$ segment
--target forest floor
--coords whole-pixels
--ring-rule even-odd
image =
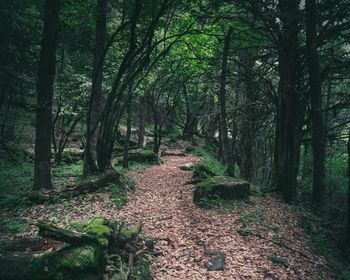
[[[334,279],[325,259],[314,251],[301,226],[303,212],[292,206],[287,205],[275,195],[253,196],[247,201],[238,201],[229,206],[225,205],[211,209],[200,208],[192,202],[193,186],[186,183],[191,180],[192,172],[179,170],[180,165],[199,162],[199,158],[192,155],[186,156],[167,156],[163,158],[163,164],[128,172],[136,184],[136,190],[129,193],[129,202],[121,209],[117,209],[113,200],[109,194],[104,191],[86,195],[82,198],[75,198],[55,206],[36,205],[24,210],[19,210],[12,215],[24,217],[31,225],[40,220],[47,220],[63,225],[76,221],[98,217],[109,219],[126,219],[129,223],[143,222],[143,236],[156,239],[155,250],[161,255],[153,260],[151,267],[153,279],[163,280],[172,279],[275,279]],[[209,260],[207,254],[211,251],[219,251],[225,254],[227,260],[223,271],[208,271],[205,265]],[[22,236],[32,236],[36,234],[35,226],[31,226],[25,230]]]

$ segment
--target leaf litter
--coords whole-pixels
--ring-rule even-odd
[[[136,182],[136,190],[129,192],[129,202],[119,210],[109,192],[102,191],[82,196],[53,205],[38,205],[23,209],[2,213],[0,219],[10,215],[25,217],[30,225],[22,234],[8,235],[1,233],[1,240],[37,235],[35,223],[40,220],[57,223],[61,227],[73,222],[99,217],[107,219],[124,219],[131,223],[143,222],[143,236],[156,240],[154,250],[161,253],[153,261],[151,267],[152,278],[157,280],[186,279],[200,280],[219,279],[223,280],[242,279],[335,279],[327,266],[325,258],[313,250],[300,224],[301,212],[294,207],[286,204],[275,195],[252,196],[249,203],[241,201],[223,209],[202,209],[192,203],[193,186],[187,184],[193,173],[177,168],[182,165],[199,162],[198,158],[192,155],[182,156],[166,156],[162,165],[129,172],[129,176]],[[208,271],[205,265],[208,261],[207,252],[220,250],[227,257],[223,271]],[[286,265],[271,261],[271,255],[288,261]],[[248,228],[244,237],[238,233],[241,228]]]

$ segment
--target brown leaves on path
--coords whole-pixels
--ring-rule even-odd
[[[166,156],[162,166],[155,166],[132,173],[131,176],[136,183],[137,187],[136,191],[130,195],[130,201],[120,212],[116,212],[115,218],[124,218],[131,222],[143,221],[143,235],[150,237],[164,239],[169,238],[171,242],[156,242],[156,249],[162,252],[162,256],[153,261],[151,272],[154,278],[159,280],[174,279],[318,279],[332,279],[327,267],[324,258],[312,252],[304,233],[300,227],[295,209],[272,196],[251,198],[251,203],[239,202],[229,209],[204,210],[194,205],[192,201],[193,186],[185,185],[191,178],[191,172],[181,171],[177,166],[200,161],[195,157],[190,155],[185,157]],[[205,253],[209,250],[220,250],[226,254],[226,262],[224,271],[207,271],[204,264],[208,261]],[[273,254],[288,259],[288,267],[273,263],[268,257]],[[240,228],[249,226],[253,234],[243,237],[236,232]],[[257,237],[254,233],[258,233],[262,238]],[[285,248],[278,244],[286,244]]]
[[[298,210],[284,203],[272,194],[265,197],[251,197],[251,203],[241,201],[234,203],[232,207],[207,210],[195,206],[192,201],[193,186],[184,184],[191,179],[192,173],[178,169],[180,165],[198,162],[198,157],[189,155],[184,157],[174,156],[164,156],[164,164],[128,173],[136,183],[136,192],[129,192],[129,201],[123,209],[118,210],[113,199],[109,193],[103,191],[83,196],[55,205],[38,205],[10,213],[13,217],[24,217],[29,223],[34,224],[39,220],[53,221],[62,227],[70,223],[97,217],[108,219],[126,219],[129,223],[143,222],[143,236],[157,239],[154,249],[162,254],[152,261],[151,272],[154,279],[158,280],[177,279],[181,280],[218,279],[222,280],[243,279],[333,279],[324,259],[313,251],[301,227]],[[208,271],[205,265],[208,261],[209,251],[222,251],[226,257],[224,271]],[[32,226],[19,236],[35,236],[37,227]],[[285,259],[287,264],[273,262],[273,255]],[[244,237],[236,231],[242,230],[247,233]],[[7,217],[9,213],[2,213],[3,217]],[[8,239],[14,236],[2,236]]]

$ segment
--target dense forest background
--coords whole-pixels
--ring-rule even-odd
[[[346,0],[247,0],[217,1],[146,0],[53,0],[49,1],[15,0],[1,1],[0,86],[0,181],[2,207],[13,209],[21,205],[26,198],[43,191],[59,187],[55,180],[70,168],[70,172],[86,177],[128,167],[134,150],[139,149],[160,155],[164,144],[183,141],[193,148],[200,147],[224,165],[227,175],[248,180],[256,193],[279,192],[285,201],[311,213],[327,234],[326,245],[332,244],[344,253],[349,252],[350,236],[350,169],[350,31],[350,2]],[[76,159],[81,160],[74,168],[66,167]]]

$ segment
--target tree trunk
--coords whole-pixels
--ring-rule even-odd
[[[38,78],[37,91],[36,129],[35,146],[35,156],[34,179],[33,189],[52,188],[51,179],[51,168],[50,164],[51,156],[52,115],[53,86],[55,75],[56,53],[57,41],[59,26],[59,19],[58,15],[60,4],[60,0],[47,0],[45,3],[44,28],[42,37],[40,57]]]
[[[222,142],[222,154],[226,160],[227,168],[227,172],[229,176],[233,176],[234,171],[232,157],[232,152],[229,143],[226,110],[226,86],[227,78],[228,58],[232,29],[229,29],[225,37],[224,44],[222,60],[222,65],[220,81],[220,90],[218,96],[220,107],[220,122]]]
[[[242,155],[240,173],[241,177],[247,180],[251,180],[253,176],[253,157],[254,135],[254,109],[253,104],[254,100],[254,96],[253,79],[252,70],[255,61],[250,57],[248,51],[244,55],[245,68],[244,73],[244,82],[245,100],[246,106],[243,113],[243,119],[242,136],[243,140],[242,141],[243,151]]]
[[[139,122],[138,141],[138,147],[143,149],[144,147],[145,149],[145,137],[146,119],[146,101],[144,96],[141,96],[139,102]]]
[[[347,216],[347,237],[348,249],[350,252],[350,130],[349,132],[349,137],[347,146],[348,152],[348,199]]]
[[[306,0],[306,25],[307,53],[309,72],[309,77],[311,101],[312,138],[313,158],[313,187],[312,202],[315,210],[320,210],[324,207],[326,194],[325,185],[325,133],[324,122],[322,112],[322,95],[319,60],[317,50],[317,36],[316,15],[317,9],[316,0]]]
[[[83,172],[85,176],[97,172],[98,171],[97,162],[97,141],[99,130],[99,119],[101,111],[103,92],[102,88],[103,74],[103,63],[104,51],[106,40],[106,29],[107,7],[108,0],[98,0],[97,5],[96,20],[95,46],[92,79],[92,87],[89,105],[89,110],[87,116],[87,137],[84,161],[84,168]]]
[[[277,182],[278,188],[283,190],[283,197],[286,202],[292,202],[296,196],[297,178],[300,143],[300,128],[298,120],[299,110],[299,97],[296,89],[297,85],[297,73],[299,60],[298,45],[298,33],[299,29],[298,24],[299,8],[298,1],[294,0],[279,0],[279,6],[282,29],[279,35],[278,47],[279,57],[280,94],[280,104],[279,119],[277,122],[280,135],[280,143],[277,148],[280,150],[278,158],[281,171],[274,172],[280,175]]]
[[[131,129],[131,121],[132,115],[131,117],[132,109],[132,93],[131,88],[128,95],[127,106],[127,129],[124,149],[123,158],[123,168],[127,168],[128,166],[128,156],[130,147]]]

